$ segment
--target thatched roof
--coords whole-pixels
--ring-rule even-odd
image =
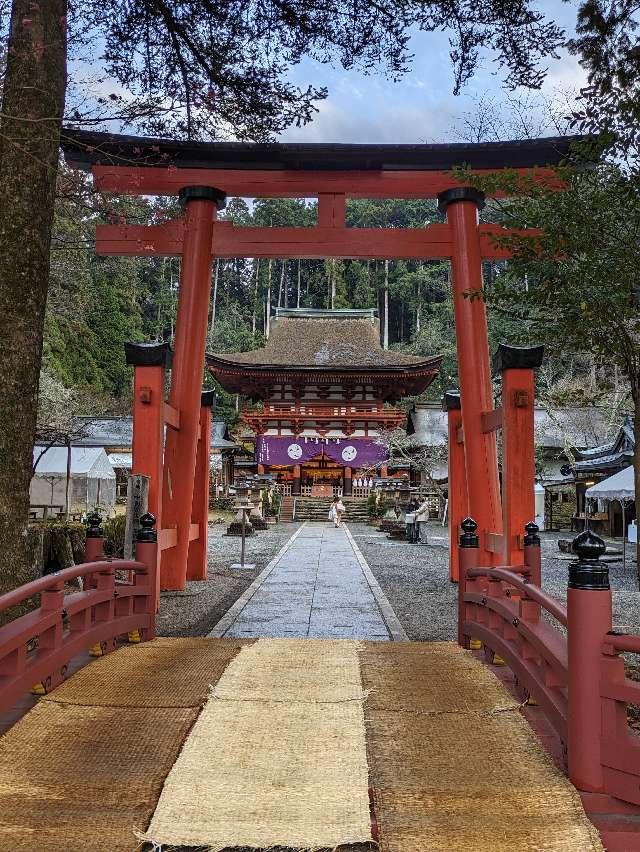
[[[394,351],[385,351],[380,344],[380,328],[373,311],[315,311],[291,309],[278,311],[276,319],[272,321],[270,335],[264,348],[242,353],[208,355],[210,365],[236,365],[268,367],[306,368],[315,370],[392,370],[432,366],[436,367],[440,360],[438,356],[417,357]]]

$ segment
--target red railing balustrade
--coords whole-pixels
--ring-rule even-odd
[[[622,652],[640,654],[640,637],[612,633],[612,608],[607,565],[598,561],[606,548],[603,540],[588,530],[574,540],[573,547],[577,560],[570,565],[566,608],[540,588],[540,543],[537,526],[528,523],[524,540],[524,557],[522,566],[480,567],[477,525],[470,518],[463,520],[459,554],[458,641],[464,648],[483,646],[492,659],[496,655],[510,667],[526,697],[536,699],[565,747],[569,777],[579,790],[606,794],[633,804],[640,804],[640,739],[628,725],[628,704],[640,705],[640,684],[626,677]]]
[[[155,637],[156,592],[158,581],[155,518],[147,513],[141,519],[141,528],[137,536],[135,560],[110,559],[102,557],[103,539],[99,516],[91,516],[85,554],[91,561],[56,572],[19,587],[0,597],[0,613],[9,611],[39,595],[39,607],[0,626],[0,712],[7,710],[36,686],[48,693],[64,680],[70,663],[76,657],[91,650],[95,656],[113,650],[120,639],[147,640]],[[68,583],[82,577],[82,591],[67,591]]]

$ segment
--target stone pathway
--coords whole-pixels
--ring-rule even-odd
[[[331,639],[403,640],[407,637],[347,528],[337,529],[327,523],[306,523],[292,537],[275,558],[220,621],[209,635],[213,637],[263,637],[284,638],[301,637]]]

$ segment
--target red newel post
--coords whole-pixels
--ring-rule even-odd
[[[539,587],[542,585],[541,570],[541,542],[539,534],[539,527],[534,522],[530,522],[525,525],[524,548],[524,563],[530,582]]]
[[[478,209],[484,207],[484,194],[471,187],[456,187],[438,195],[439,210],[446,213],[453,244],[451,263],[453,299],[459,371],[466,474],[470,514],[477,520],[480,543],[480,562],[484,565],[492,565],[495,557],[487,547],[489,533],[502,534],[502,516],[495,433],[483,431],[482,415],[493,409],[493,395],[485,303],[479,295],[483,289],[482,272],[482,259],[478,226]]]
[[[534,522],[530,522],[525,525],[524,548],[524,565],[527,577],[530,583],[538,587],[542,586],[541,569],[541,543],[539,535],[539,528]],[[520,605],[525,608],[520,611],[526,614],[527,620],[537,622],[540,620],[540,605],[532,601],[525,601]]]
[[[203,371],[210,296],[214,222],[225,197],[223,191],[207,186],[187,186],[180,191],[180,201],[185,207],[185,223],[170,395],[168,402],[179,411],[179,429],[168,428],[165,444],[162,504],[162,529],[176,528],[177,545],[162,552],[161,577],[162,589],[183,590],[186,583],[192,506],[200,414],[201,382]]]
[[[142,640],[149,640],[155,638],[156,632],[156,615],[159,577],[157,569],[157,545],[156,518],[150,513],[146,513],[140,517],[140,527],[137,533],[136,542],[136,561],[143,563],[146,567],[146,573],[136,574],[135,583],[148,586],[148,593],[144,600],[144,611],[149,615],[149,626],[142,631]]]
[[[458,593],[458,643],[464,648],[469,648],[470,637],[464,633],[464,624],[466,617],[466,606],[464,600],[467,582],[467,572],[479,566],[479,538],[477,534],[477,523],[472,519],[468,517],[462,521],[461,526],[463,531],[459,539],[459,570]]]
[[[104,532],[101,526],[102,518],[98,512],[94,510],[87,518],[87,526],[85,542],[85,563],[94,562],[103,559],[104,555]],[[97,584],[97,576],[93,575],[84,578],[84,589],[96,588]]]
[[[451,390],[445,393],[442,400],[443,408],[447,412],[448,432],[448,497],[449,563],[450,581],[457,582],[459,578],[459,531],[462,521],[469,515],[469,505],[465,470],[464,445],[461,433],[462,427],[462,421],[459,392]]]
[[[589,529],[574,538],[573,548],[578,560],[570,564],[567,600],[568,633],[568,766],[570,779],[578,789],[596,792],[603,790],[601,758],[602,721],[602,703],[600,695],[601,661],[603,642],[611,628],[612,606],[608,567],[598,561],[607,549],[604,541]]]

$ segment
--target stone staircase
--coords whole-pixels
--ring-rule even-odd
[[[291,496],[283,496],[280,511],[279,521],[285,523],[289,523],[293,521],[293,516],[294,498]]]
[[[328,514],[332,502],[331,498],[296,497],[295,521],[313,521],[317,522],[328,521]],[[368,521],[367,498],[356,498],[342,497],[343,502],[346,508],[344,519],[347,523],[364,523]]]

